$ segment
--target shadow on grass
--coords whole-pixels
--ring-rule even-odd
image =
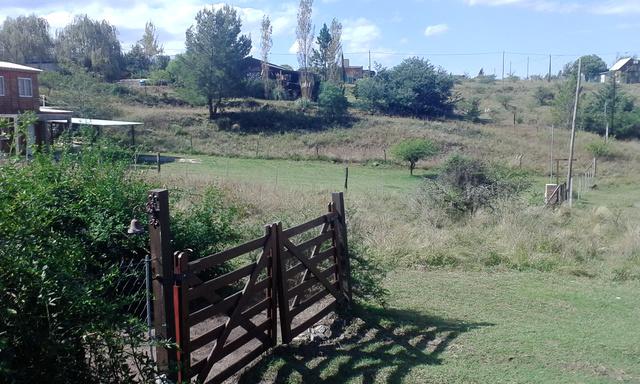
[[[415,311],[361,307],[355,310],[353,315],[341,328],[333,331],[339,338],[323,342],[308,342],[279,346],[262,360],[242,374],[238,379],[239,384],[260,383],[286,383],[290,382],[321,383],[341,383],[356,379],[366,383],[380,382],[391,383],[401,383],[414,367],[426,365],[437,365],[442,363],[440,355],[459,334],[481,327],[494,325],[489,323],[471,323],[429,316]]]

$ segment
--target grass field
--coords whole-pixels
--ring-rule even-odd
[[[389,294],[386,308],[369,303],[358,306],[343,335],[325,345],[315,343],[280,347],[239,378],[242,383],[330,383],[579,383],[640,382],[640,295],[640,190],[637,186],[640,167],[640,144],[636,141],[612,141],[612,156],[600,159],[595,188],[588,190],[571,211],[565,207],[553,210],[543,207],[543,186],[548,181],[550,132],[546,125],[550,117],[549,107],[536,105],[531,93],[537,86],[556,87],[543,82],[518,82],[503,85],[468,82],[457,88],[464,96],[481,95],[485,117],[493,117],[497,124],[472,124],[460,121],[431,121],[368,115],[354,111],[356,119],[348,126],[311,127],[302,126],[287,132],[260,128],[262,110],[285,110],[292,105],[272,101],[241,113],[254,113],[258,126],[224,129],[206,121],[204,109],[173,107],[160,117],[156,110],[123,106],[127,118],[148,122],[139,137],[144,148],[182,153],[163,165],[159,175],[151,168],[141,168],[148,179],[171,190],[190,191],[195,196],[212,183],[224,191],[229,203],[239,207],[238,227],[246,240],[261,235],[265,223],[281,221],[285,227],[305,221],[325,211],[330,192],[344,190],[345,166],[350,167],[346,198],[350,243],[364,257],[389,272],[383,283]],[[427,206],[422,187],[426,178],[436,177],[439,165],[451,154],[461,154],[515,170],[521,167],[530,175],[532,187],[519,195],[503,198],[461,220],[452,220]],[[389,148],[400,140],[425,137],[438,143],[442,153],[421,163],[413,178],[405,167],[383,160]],[[576,152],[578,172],[592,161],[586,145],[602,139],[587,132],[578,132]],[[506,92],[523,120],[514,127],[510,114],[496,99]],[[568,146],[568,130],[555,130],[555,157],[562,157]],[[231,114],[228,123],[239,115]]]
[[[640,286],[637,282],[620,284],[581,278],[566,278],[548,274],[530,273],[437,272],[430,271],[396,270],[387,277],[386,285],[391,292],[388,308],[369,307],[359,308],[344,337],[333,344],[306,344],[281,348],[243,376],[241,382],[286,383],[557,383],[591,383],[638,382],[640,378],[640,364],[637,357],[640,353],[640,297],[636,294]]]
[[[383,164],[373,165],[338,163],[318,161],[268,160],[261,159],[237,158],[190,155],[182,155],[179,160],[162,165],[162,173],[171,176],[181,176],[201,181],[217,181],[248,182],[265,187],[282,188],[289,190],[323,190],[332,191],[343,190],[346,176],[346,168],[348,168],[348,191],[358,193],[375,190],[381,193],[397,191],[407,192],[416,189],[425,175],[435,173],[417,169],[414,176],[410,178],[408,169],[387,166]]]

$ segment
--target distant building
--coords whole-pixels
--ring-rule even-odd
[[[619,60],[606,72],[601,74],[601,81],[602,83],[606,82],[613,77],[615,76],[616,82],[629,84],[640,83],[640,60],[635,58],[625,58]]]
[[[358,80],[367,77],[372,77],[375,75],[375,71],[365,70],[363,66],[350,66],[350,62],[348,58],[343,60],[344,76],[344,80],[346,83],[353,84]]]
[[[300,72],[293,69],[266,62],[266,66],[268,71],[268,77],[285,90],[288,99],[297,99],[301,95]],[[262,67],[263,61],[252,57],[247,57],[245,61],[247,77],[251,79],[258,80],[262,79]],[[319,83],[319,79],[316,74],[310,73],[315,81],[313,83],[314,88],[311,93],[313,95],[317,94]]]
[[[13,123],[11,127],[0,129],[0,152],[7,152],[13,143],[17,153],[25,151],[29,152],[32,145],[46,144],[51,143],[53,126],[67,125],[71,123],[72,112],[40,106],[40,99],[38,87],[38,75],[41,71],[40,69],[8,62],[0,61],[0,117],[8,120]],[[39,120],[27,129],[26,135],[20,134],[18,130],[18,117],[22,112],[34,111]]]

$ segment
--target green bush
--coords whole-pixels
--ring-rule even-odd
[[[592,156],[599,158],[610,158],[614,156],[614,152],[611,145],[603,141],[593,141],[595,142],[588,143],[585,148]]]
[[[480,98],[475,97],[462,101],[461,106],[461,111],[465,119],[472,122],[478,122],[480,118],[481,113],[480,106]]]
[[[30,164],[6,163],[0,166],[0,303],[0,382],[7,383],[116,383],[151,382],[155,368],[141,346],[145,329],[122,309],[129,297],[114,295],[113,288],[122,272],[113,266],[122,260],[140,260],[147,252],[147,236],[131,237],[126,234],[128,223],[134,217],[143,218],[147,192],[151,186],[129,175],[127,163],[119,160],[120,151],[103,151],[96,145],[76,154],[66,152],[56,157],[38,154]],[[224,207],[220,193],[212,190],[191,205],[189,210],[176,211],[172,219],[177,234],[175,248],[193,247],[206,253],[233,239],[230,223],[235,211]],[[138,368],[139,377],[133,374],[134,365]],[[201,244],[212,244],[204,249]]]
[[[544,86],[538,86],[535,90],[533,96],[536,102],[539,106],[543,106],[550,105],[553,101],[555,97],[555,94],[552,89]]]
[[[526,175],[501,168],[490,169],[481,161],[454,154],[444,163],[436,180],[425,182],[422,189],[422,199],[426,201],[427,206],[435,209],[444,211],[450,218],[457,219],[467,215],[471,215],[482,208],[492,208],[494,202],[500,198],[510,196],[526,189],[529,185]]]
[[[453,111],[452,93],[454,78],[442,69],[437,69],[426,60],[415,57],[406,59],[400,64],[390,69],[379,69],[377,75],[372,78],[359,80],[356,84],[356,96],[365,107],[388,114],[419,117],[439,117],[451,115]]]
[[[417,161],[435,155],[438,151],[436,145],[431,141],[424,139],[411,139],[399,143],[392,147],[391,152],[396,159],[409,163],[410,174],[413,175],[413,171],[415,168]]]
[[[348,102],[343,90],[335,84],[328,82],[323,82],[320,87],[320,91],[318,99],[318,106],[323,117],[330,121],[336,121],[344,119],[347,113],[348,107]]]

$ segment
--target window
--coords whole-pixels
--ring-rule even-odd
[[[30,78],[18,78],[18,82],[19,96],[22,97],[33,97],[32,86],[32,79]]]
[[[5,96],[5,84],[4,77],[2,76],[0,76],[0,96]]]

